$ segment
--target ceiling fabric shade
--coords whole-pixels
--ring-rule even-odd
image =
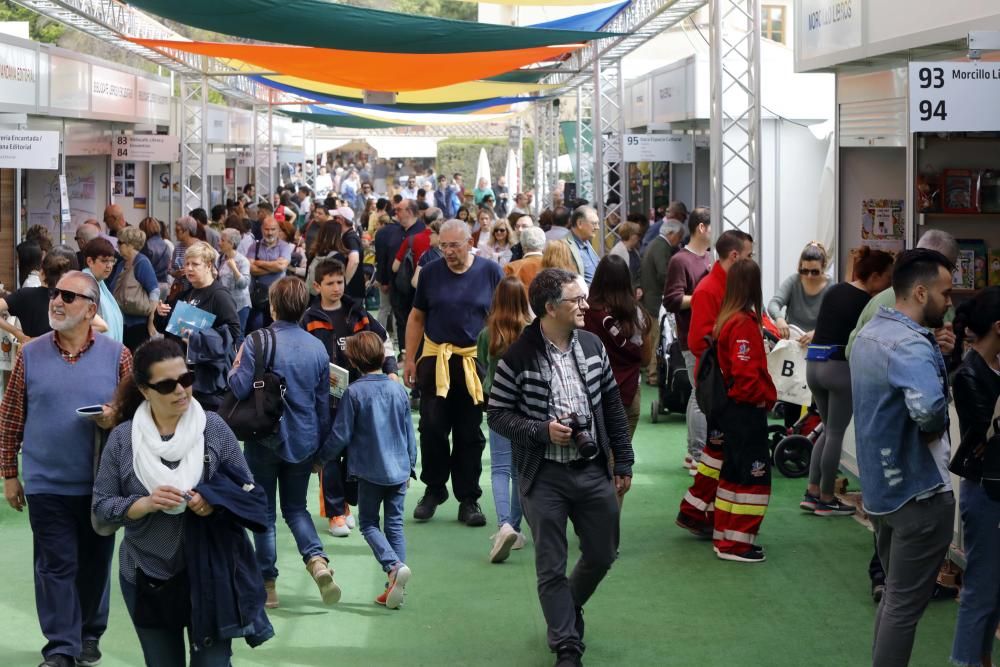
[[[333,113],[300,112],[275,108],[278,112],[297,120],[310,122],[332,127],[337,127],[353,129],[378,129],[398,127],[420,123],[400,123],[380,121],[343,114]]]
[[[609,23],[617,14],[630,4],[631,0],[625,0],[624,2],[592,11],[532,25],[532,27],[541,28],[575,30],[599,30]]]
[[[340,4],[327,0],[127,0],[131,6],[183,24],[234,36],[275,43],[319,47],[335,47],[341,50],[416,54],[489,52],[571,44],[620,35],[616,33],[506,26],[397,13]],[[420,67],[421,72],[435,71],[433,67]],[[274,68],[286,74],[285,68]]]
[[[397,107],[402,108],[406,105],[431,105],[461,102],[472,102],[496,98],[510,97],[537,92],[544,92],[559,88],[559,84],[504,82],[488,80],[478,80],[429,89],[401,92],[397,96]],[[329,84],[293,76],[281,75],[253,77],[267,85],[283,86],[300,91],[309,91],[301,93],[306,97],[313,94],[323,95],[344,100],[350,99],[361,101],[363,97],[363,89]]]
[[[493,82],[512,83],[537,83],[542,81],[550,73],[546,72],[536,72],[529,69],[518,69],[502,74],[490,77],[486,80]]]
[[[528,101],[535,98],[504,97],[465,101],[427,104],[401,103],[397,100],[396,104],[390,106],[367,104],[360,99],[329,95],[310,90],[284,84],[264,77],[252,76],[251,78],[278,90],[302,97],[311,99],[316,102],[339,105],[352,108],[379,111],[402,111],[464,113],[473,112],[492,107]]]
[[[472,114],[373,112],[330,105],[323,106],[315,105],[306,105],[299,111],[275,107],[276,110],[294,118],[338,127],[359,128],[371,127],[376,128],[406,125],[449,125],[470,122],[500,120],[510,117],[509,107],[496,107]],[[379,124],[367,125],[360,121],[371,121]]]
[[[580,46],[544,47],[503,51],[484,51],[456,54],[415,54],[381,53],[292,46],[165,40],[131,39],[134,43],[162,52],[174,50],[228,60],[237,60],[266,72],[286,74],[339,85],[370,90],[397,92],[444,86],[488,77],[572,51]],[[422,76],[413,76],[417,70]]]

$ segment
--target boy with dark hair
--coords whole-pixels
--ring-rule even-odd
[[[331,363],[350,370],[350,383],[361,376],[351,365],[345,355],[347,337],[363,331],[370,331],[379,336],[385,347],[382,371],[391,378],[396,379],[397,365],[391,343],[386,345],[387,333],[375,317],[363,308],[363,303],[345,295],[345,265],[338,260],[328,259],[319,263],[314,274],[314,288],[321,298],[304,313],[300,323],[303,328],[321,341],[327,349]],[[321,474],[321,514],[329,518],[329,531],[334,537],[346,537],[355,524],[349,506],[357,503],[357,483],[347,483],[346,453],[327,461]],[[331,421],[336,415],[338,399],[330,397]]]

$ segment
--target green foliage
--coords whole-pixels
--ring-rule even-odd
[[[478,4],[456,0],[395,0],[395,11],[411,15],[432,16],[441,18],[471,21],[477,21]]]
[[[449,176],[456,172],[464,174],[466,187],[476,187],[475,178],[481,148],[486,148],[492,176],[494,180],[505,172],[509,147],[506,139],[463,139],[448,139],[438,143],[437,160],[437,173]],[[534,182],[534,141],[525,137],[523,144],[523,157],[524,161],[523,176],[525,187],[530,188]]]
[[[0,21],[29,21],[29,35],[32,40],[44,43],[56,43],[66,31],[66,27],[50,20],[26,8],[20,6],[9,0],[0,0]]]

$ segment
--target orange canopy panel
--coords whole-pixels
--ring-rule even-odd
[[[459,53],[423,53],[417,54],[368,52],[295,46],[164,40],[130,39],[135,43],[161,52],[172,50],[218,58],[238,60],[267,72],[301,77],[325,83],[377,91],[401,92],[445,86],[489,77],[541,61],[549,60],[580,48],[581,44],[577,44],[498,51]]]

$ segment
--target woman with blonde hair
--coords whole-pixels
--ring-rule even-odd
[[[146,234],[139,228],[126,226],[118,234],[119,252],[125,260],[125,265],[119,274],[113,287],[112,292],[122,311],[124,320],[123,343],[133,352],[149,338],[148,320],[159,298],[160,288],[152,263],[142,252],[146,242]],[[135,285],[145,294],[145,299],[138,295]]]
[[[499,283],[494,293],[493,303],[484,328],[478,336],[478,359],[486,364],[487,370],[483,385],[484,394],[488,394],[500,359],[519,336],[532,319],[524,285],[517,277],[507,276]],[[497,517],[498,532],[493,536],[493,545],[490,552],[490,561],[495,564],[506,560],[512,549],[520,549],[525,541],[521,529],[522,514],[517,477],[512,471],[511,441],[490,428],[491,475],[492,489]]]
[[[516,242],[515,234],[506,220],[502,219],[495,222],[492,229],[481,245],[481,254],[497,262],[502,267],[509,263],[512,259],[513,246]]]

